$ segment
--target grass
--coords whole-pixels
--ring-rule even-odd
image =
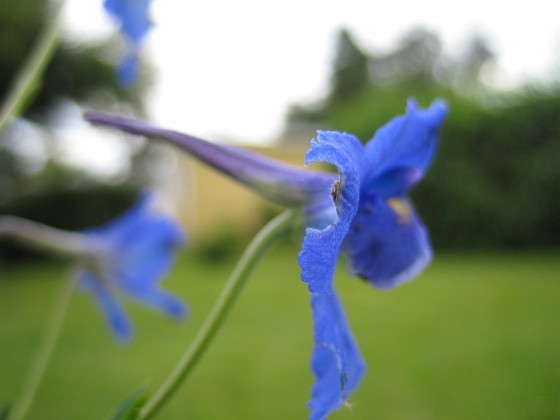
[[[441,254],[419,279],[389,292],[379,292],[345,274],[342,265],[335,281],[368,367],[364,381],[351,399],[352,409],[339,409],[330,419],[560,419],[560,251],[543,253]],[[283,246],[274,250],[257,270],[225,326],[198,367],[159,417],[166,419],[299,419],[307,417],[306,404],[313,379],[309,369],[312,330],[307,291],[299,279],[295,247]],[[74,295],[54,357],[30,413],[30,419],[106,419],[120,402],[141,384],[157,387],[190,342],[235,262],[234,258],[219,263],[202,260],[186,254],[164,285],[187,300],[192,314],[187,321],[179,324],[136,304],[126,304],[138,331],[132,345],[123,346],[114,342],[89,296],[80,292]],[[4,268],[0,282],[0,407],[14,399],[20,388],[29,363],[40,340],[42,328],[67,272],[60,265],[44,264]]]

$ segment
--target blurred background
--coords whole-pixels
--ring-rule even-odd
[[[67,1],[63,39],[29,111],[3,135],[0,144],[0,212],[22,215],[70,230],[102,222],[125,208],[141,188],[153,185],[191,233],[195,243],[219,234],[243,213],[252,214],[231,235],[252,235],[272,211],[262,201],[218,176],[232,192],[223,198],[212,193],[213,175],[168,147],[151,146],[139,139],[91,127],[80,119],[84,108],[142,117],[157,124],[215,141],[247,145],[299,165],[317,128],[348,131],[367,141],[378,127],[405,110],[406,98],[415,96],[423,107],[439,96],[449,102],[451,112],[442,132],[439,154],[428,177],[412,194],[430,230],[436,248],[534,248],[558,246],[560,238],[560,165],[560,106],[558,2],[540,0],[528,7],[479,3],[457,8],[429,2],[421,6],[400,2],[379,7],[354,0],[342,7],[336,2],[285,3],[269,8],[248,1],[232,4],[217,2],[194,6],[155,2],[153,9],[154,28],[143,47],[141,77],[132,88],[122,88],[115,80],[114,72],[124,48],[115,23],[95,1]],[[2,5],[0,90],[5,91],[49,15],[44,1],[24,0],[20,3]],[[240,194],[242,199],[222,205]]]
[[[560,419],[560,334],[560,34],[558,1],[540,0],[515,4],[483,1],[442,4],[438,1],[377,3],[354,0],[346,2],[289,1],[276,4],[212,1],[201,4],[154,1],[152,14],[155,25],[143,48],[140,79],[129,89],[119,85],[114,74],[124,47],[113,20],[103,12],[100,1],[68,0],[62,40],[26,113],[0,136],[0,214],[16,214],[68,230],[101,224],[124,210],[145,187],[155,188],[169,211],[175,214],[189,231],[192,246],[170,277],[169,284],[190,302],[193,315],[188,325],[162,327],[158,315],[137,313],[140,336],[132,349],[116,349],[90,304],[80,305],[87,297],[77,297],[56,364],[62,369],[47,377],[49,391],[37,403],[36,416],[58,419],[57,409],[76,380],[65,361],[93,372],[102,364],[116,387],[109,390],[101,379],[87,381],[79,395],[105,394],[106,405],[93,404],[90,419],[105,414],[144,377],[164,377],[156,368],[172,364],[205,315],[214,294],[249,237],[278,209],[167,147],[89,126],[80,119],[84,110],[93,109],[144,118],[154,123],[219,142],[239,144],[298,165],[317,129],[347,130],[367,142],[377,128],[405,110],[406,98],[413,96],[425,107],[435,98],[444,98],[450,106],[435,163],[425,179],[411,194],[431,236],[437,259],[420,280],[388,294],[363,294],[363,285],[340,273],[343,297],[371,372],[357,396],[355,417],[345,412],[332,418],[367,418],[423,419],[474,418]],[[298,284],[296,240],[280,249],[259,272],[266,282],[250,287],[245,308],[238,313],[198,378],[202,385],[188,400],[170,407],[169,418],[181,418],[186,409],[191,418],[302,418],[312,378],[307,367],[311,332],[298,326],[308,318],[305,288]],[[41,320],[64,272],[57,261],[36,260],[39,256],[10,242],[0,241],[0,303],[2,354],[0,405],[15,395],[26,365],[40,336]],[[42,0],[0,2],[0,95],[4,94],[49,16],[48,4]],[[176,347],[152,343],[150,334],[158,334]],[[284,291],[285,277],[271,272],[286,274],[294,291]],[[223,401],[223,410],[211,405],[211,397]],[[240,382],[238,365],[247,369]],[[159,362],[145,366],[152,355]],[[248,404],[246,395],[258,395]]]

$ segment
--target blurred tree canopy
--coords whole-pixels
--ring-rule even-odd
[[[121,212],[131,201],[146,182],[146,176],[139,178],[137,167],[142,167],[149,151],[144,148],[130,153],[133,160],[128,177],[112,182],[95,177],[79,168],[70,167],[57,158],[56,131],[52,129],[53,113],[64,103],[86,104],[90,107],[132,112],[141,115],[144,111],[143,97],[150,80],[145,75],[132,87],[125,88],[118,84],[116,74],[115,39],[109,39],[93,43],[74,43],[63,38],[59,43],[50,62],[42,76],[39,88],[29,103],[23,116],[0,135],[0,213],[18,215],[66,229],[74,229],[101,223]],[[11,85],[51,17],[49,3],[43,0],[0,1],[0,100],[4,99]],[[30,148],[41,155],[40,164],[29,157]]]
[[[413,199],[430,231],[434,247],[443,248],[503,247],[516,248],[559,247],[560,240],[560,87],[553,84],[537,87],[523,86],[512,92],[498,92],[482,82],[482,74],[490,69],[496,58],[488,42],[480,36],[473,37],[458,57],[449,57],[443,54],[441,40],[433,33],[423,29],[415,29],[405,35],[395,49],[384,54],[365,52],[345,29],[339,32],[332,69],[331,92],[324,99],[312,104],[296,104],[289,110],[286,127],[286,138],[298,138],[307,141],[317,129],[332,129],[356,134],[363,141],[369,140],[377,128],[404,111],[407,98],[415,97],[422,106],[427,106],[437,97],[443,98],[449,103],[450,112],[442,131],[438,155],[425,180],[412,191]]]
[[[43,76],[40,90],[30,105],[25,117],[37,120],[59,100],[63,98],[79,101],[87,100],[97,92],[102,91],[109,93],[117,100],[126,103],[139,111],[143,109],[142,98],[146,86],[140,83],[133,89],[124,88],[118,84],[115,75],[115,65],[107,59],[112,55],[110,42],[106,41],[90,44],[85,43],[73,45],[67,41],[62,41],[56,51]],[[0,52],[2,59],[0,63],[0,97],[3,99],[21,66],[42,33],[43,28],[50,18],[49,3],[42,0],[19,0],[15,2],[0,2]]]

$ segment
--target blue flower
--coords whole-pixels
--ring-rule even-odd
[[[137,75],[139,47],[144,38],[152,27],[152,23],[148,16],[151,0],[104,0],[104,8],[117,19],[121,27],[121,32],[124,36],[127,44],[127,50],[119,68],[118,77],[122,84],[127,85],[131,85],[136,79]]]
[[[132,337],[133,328],[117,298],[117,294],[123,294],[136,300],[156,308],[177,319],[185,315],[185,306],[180,299],[162,290],[158,283],[172,266],[175,252],[185,241],[182,231],[174,221],[167,217],[157,213],[151,207],[151,197],[145,194],[134,207],[107,225],[83,232],[89,250],[87,255],[85,268],[78,274],[81,285],[93,294],[104,313],[110,326],[117,337],[125,342]]]
[[[406,114],[395,118],[379,130],[365,146],[353,135],[331,131],[320,131],[305,158],[306,165],[320,161],[335,165],[340,175],[324,172],[313,172],[295,168],[237,148],[220,146],[197,138],[172,131],[160,129],[138,121],[99,114],[90,114],[85,117],[92,123],[115,127],[127,132],[169,141],[195,157],[253,189],[265,197],[282,205],[303,207],[307,226],[301,252],[298,258],[302,279],[309,287],[314,324],[314,343],[312,366],[316,379],[312,392],[310,419],[321,419],[343,404],[360,382],[365,366],[346,320],[333,284],[334,271],[341,251],[347,258],[352,272],[379,288],[387,289],[414,277],[430,262],[432,254],[427,231],[406,195],[407,191],[422,179],[434,156],[440,129],[447,112],[446,104],[437,100],[427,109],[420,109],[414,100],[409,100]]]
[[[320,229],[307,227],[299,260],[303,281],[307,283],[311,293],[315,324],[315,344],[313,356],[313,369],[317,379],[313,392],[311,419],[320,419],[344,403],[348,395],[358,383],[364,369],[360,356],[341,312],[334,303],[324,303],[337,300],[332,280],[339,253],[343,251],[354,274],[367,280],[376,287],[389,288],[414,277],[430,262],[432,254],[427,232],[406,195],[407,190],[420,181],[431,162],[436,148],[438,134],[446,113],[446,105],[440,101],[434,102],[428,110],[420,110],[414,101],[410,101],[406,115],[396,118],[379,130],[364,147],[355,136],[336,132],[319,132],[317,140],[307,154],[306,163],[322,161],[336,165],[341,176],[333,186],[332,195],[336,211],[327,227]],[[330,332],[318,338],[318,332],[325,329]]]

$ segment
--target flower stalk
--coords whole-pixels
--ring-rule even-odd
[[[44,250],[51,254],[55,254],[65,256],[82,256],[88,253],[89,247],[82,234],[57,229],[29,220],[15,216],[6,215],[0,217],[0,237],[4,236],[9,237],[31,246],[35,249]]]
[[[11,84],[11,88],[7,94],[5,100],[0,109],[0,133],[2,133],[13,117],[21,114],[39,85],[39,79],[45,68],[49,62],[55,50],[58,43],[59,35],[62,24],[63,8],[64,0],[54,0],[52,8],[52,17],[46,27],[44,33],[39,36],[38,40],[27,60],[24,64],[15,81]]]
[[[271,246],[288,233],[296,220],[297,212],[293,210],[286,210],[263,227],[248,246],[237,264],[201,328],[192,343],[167,379],[162,385],[140,410],[137,419],[147,419],[152,417],[174,393],[188,376],[199,361],[222,325],[255,267]]]
[[[71,275],[68,280],[63,286],[55,303],[48,323],[46,327],[44,337],[25,383],[23,390],[21,394],[8,414],[7,420],[19,420],[24,418],[30,407],[34,397],[40,385],[45,373],[60,333],[64,318],[76,284],[76,276]]]

